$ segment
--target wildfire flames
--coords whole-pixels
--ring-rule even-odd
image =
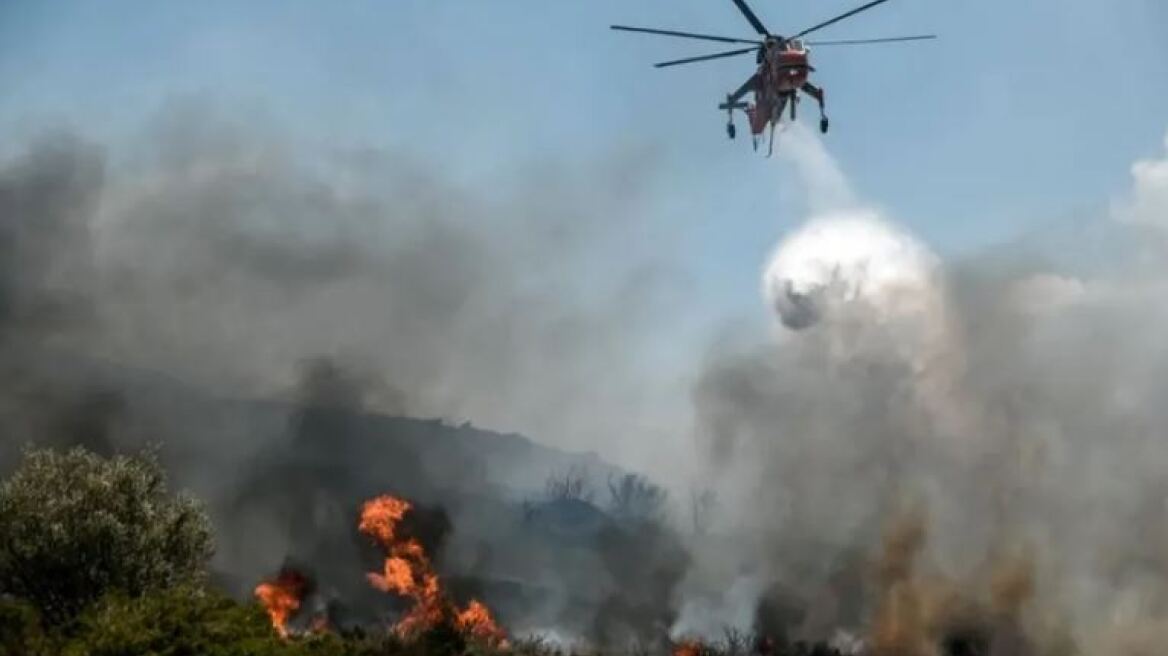
[[[672,651],[672,656],[702,656],[704,652],[703,646],[699,641],[693,640],[685,640],[675,645]]]
[[[370,584],[380,590],[404,596],[413,601],[413,606],[394,628],[399,635],[411,636],[450,620],[456,628],[471,637],[501,646],[506,644],[506,634],[495,622],[488,608],[478,600],[472,600],[465,609],[458,609],[446,595],[423,547],[416,539],[399,535],[398,530],[400,523],[412,506],[408,501],[386,495],[370,500],[364,504],[358,529],[375,539],[387,552],[383,571],[366,574]]]
[[[296,571],[289,569],[284,569],[273,581],[261,583],[255,589],[254,593],[266,610],[271,620],[273,626],[281,637],[288,637],[287,623],[300,607],[308,586],[308,579]]]
[[[413,506],[407,501],[386,495],[368,501],[363,506],[358,529],[376,540],[387,552],[382,572],[367,573],[366,577],[371,585],[382,591],[404,596],[414,604],[392,629],[400,636],[410,637],[446,623],[468,637],[499,647],[508,646],[506,633],[496,624],[487,606],[475,599],[464,608],[458,608],[445,593],[422,544],[415,538],[399,535],[400,523]],[[292,569],[284,569],[274,580],[262,583],[256,587],[255,594],[269,615],[273,626],[281,637],[289,637],[288,623],[299,610],[309,589],[308,578]],[[327,618],[317,617],[311,629],[315,632],[328,631]]]
[[[505,632],[496,624],[488,608],[477,600],[472,600],[466,608],[458,612],[456,620],[456,627],[464,633],[478,640],[503,646],[507,644]]]

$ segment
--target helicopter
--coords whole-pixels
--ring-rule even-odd
[[[811,83],[808,78],[816,70],[809,62],[810,47],[890,43],[936,39],[933,34],[866,39],[855,39],[828,41],[805,41],[803,37],[884,3],[889,0],[875,0],[789,36],[771,34],[744,0],[731,0],[761,38],[745,39],[678,31],[620,25],[611,25],[613,30],[661,35],[734,44],[749,44],[749,47],[723,52],[657,63],[654,67],[663,68],[755,53],[757,69],[754,74],[736,90],[728,95],[718,108],[727,112],[728,118],[726,130],[731,141],[736,137],[734,111],[743,111],[749,121],[754,149],[758,149],[759,140],[769,125],[770,131],[768,156],[773,155],[775,130],[789,106],[791,122],[796,120],[799,91],[814,99],[818,104],[820,115],[820,132],[827,134],[830,123],[826,113],[824,89]],[[754,91],[754,103],[743,102],[743,97]]]

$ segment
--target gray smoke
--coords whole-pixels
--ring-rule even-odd
[[[108,453],[161,442],[163,459],[177,482],[209,501],[218,531],[217,580],[240,596],[285,564],[308,569],[322,602],[341,604],[340,616],[359,622],[388,608],[362,576],[377,567],[378,552],[355,531],[360,501],[385,492],[402,494],[450,519],[452,535],[435,546],[438,563],[456,591],[519,602],[501,611],[507,621],[523,620],[532,606],[552,600],[591,630],[634,636],[651,624],[669,624],[669,588],[686,562],[668,531],[614,523],[570,555],[553,538],[528,546],[521,502],[561,467],[590,462],[600,480],[619,471],[585,450],[620,460],[645,413],[657,327],[668,320],[681,286],[665,238],[643,249],[626,236],[650,229],[644,220],[656,167],[652,149],[625,149],[588,163],[545,162],[509,177],[503,170],[492,192],[465,188],[433,164],[393,150],[334,151],[306,148],[273,129],[233,119],[198,103],[181,102],[165,109],[147,129],[126,141],[99,146],[74,133],[53,133],[32,142],[0,166],[0,470],[11,468],[23,443],[84,444]],[[654,574],[651,583],[626,600],[622,563],[634,558]],[[569,452],[540,448],[515,435],[477,433],[463,422],[521,432]],[[606,598],[646,619],[592,618]],[[578,596],[569,587],[582,579],[591,585]],[[541,576],[548,590],[527,590]],[[445,423],[404,419],[439,416]]]
[[[1002,248],[987,257],[943,265],[913,239],[843,193],[817,209],[805,227],[783,240],[766,270],[763,286],[780,325],[773,343],[744,342],[723,346],[709,361],[695,389],[699,436],[707,451],[725,515],[722,532],[745,538],[700,546],[704,570],[687,581],[689,599],[709,598],[717,583],[725,590],[743,575],[784,585],[795,609],[782,622],[794,636],[827,638],[839,627],[866,634],[876,653],[935,654],[970,630],[994,654],[1066,653],[1068,641],[1082,654],[1153,654],[1168,619],[1164,525],[1168,522],[1162,473],[1168,457],[1163,441],[1168,419],[1162,400],[1168,392],[1168,352],[1163,348],[1168,267],[1163,258],[1166,233],[1149,228],[1109,256],[1107,267],[1086,267],[1073,256],[1107,242],[1073,243],[1079,235],[1040,234],[1012,260]],[[1163,161],[1136,165],[1132,196],[1116,203],[1116,217],[1151,227],[1168,214]],[[788,147],[803,175],[824,161],[818,144],[798,134]],[[880,537],[917,514],[923,517],[919,545],[906,548]],[[903,563],[894,577],[877,575],[889,558]],[[1099,231],[1124,234],[1131,228],[1110,220]],[[718,568],[729,575],[702,581]]]
[[[346,600],[353,618],[382,609],[352,586],[350,573],[318,565],[377,558],[352,532],[358,500],[383,492],[404,492],[449,519],[452,530],[436,557],[454,586],[477,595],[542,578],[549,586],[510,594],[517,625],[622,642],[648,635],[710,634],[723,625],[800,639],[862,634],[875,648],[933,655],[944,643],[989,645],[994,654],[1049,653],[1154,654],[1168,631],[1166,496],[1168,353],[1162,334],[1168,305],[1163,160],[1136,165],[1134,188],[1099,232],[1036,235],[1028,248],[946,263],[881,213],[858,202],[826,152],[799,128],[783,135],[812,207],[807,225],[780,243],[762,281],[776,319],[772,341],[725,339],[700,360],[662,372],[655,350],[685,289],[660,238],[647,249],[632,246],[653,191],[653,152],[623,151],[590,165],[543,164],[491,193],[466,189],[433,165],[396,151],[314,152],[281,135],[189,106],[172,107],[132,143],[98,146],[72,134],[47,135],[0,166],[0,462],[6,469],[25,440],[86,444],[109,452],[159,440],[178,481],[213,502],[222,534],[217,566],[224,584],[241,593],[286,562],[309,564],[327,601]],[[693,412],[700,450],[691,464],[714,496],[693,496],[693,534],[685,548],[660,524],[606,523],[589,503],[549,504],[531,520],[516,495],[554,472],[532,471],[515,436],[495,435],[498,451],[480,454],[462,428],[385,418],[375,413],[465,419],[625,462],[634,451],[685,460],[658,445]],[[677,371],[696,370],[693,396],[660,413],[653,403]],[[410,445],[441,442],[451,446],[435,456]],[[563,524],[593,526],[586,538],[560,531]],[[1115,250],[1079,259],[1085,243]]]
[[[653,331],[667,320],[683,288],[671,259],[669,242],[656,235],[651,248],[630,245],[629,232],[641,229],[655,170],[653,151],[629,149],[587,164],[544,163],[498,184],[494,193],[472,192],[440,173],[441,166],[387,150],[303,152],[289,139],[191,102],[171,106],[134,140],[104,149],[72,134],[48,135],[5,163],[0,181],[0,250],[0,328],[8,345],[22,340],[167,375],[226,395],[288,396],[296,384],[302,360],[323,355],[359,370],[371,385],[369,407],[456,419],[519,431],[568,448],[621,447],[626,419],[637,421],[638,402],[653,388],[642,362],[654,355]]]

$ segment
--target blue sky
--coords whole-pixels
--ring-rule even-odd
[[[754,156],[747,141],[727,142],[716,102],[749,75],[750,57],[657,71],[651,62],[717,50],[719,45],[610,32],[611,22],[747,36],[751,32],[729,0],[447,0],[316,1],[0,0],[0,127],[15,135],[48,122],[67,122],[103,137],[133,131],[173,94],[209,94],[269,116],[301,137],[318,143],[404,147],[436,161],[472,185],[489,188],[498,172],[550,158],[586,160],[625,148],[656,148],[661,162],[654,208],[657,229],[682,240],[710,311],[758,306],[758,271],[776,239],[802,219],[782,162]],[[1101,207],[1128,186],[1130,162],[1159,153],[1168,124],[1168,4],[1160,0],[896,0],[819,34],[838,39],[936,31],[935,43],[815,50],[818,81],[827,91],[833,130],[825,142],[861,197],[881,207],[945,256],[968,254],[1052,220]],[[849,0],[753,0],[757,12],[774,32],[790,32],[860,4]]]

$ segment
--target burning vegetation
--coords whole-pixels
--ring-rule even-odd
[[[142,645],[158,646],[224,644],[234,640],[272,641],[273,646],[256,654],[341,654],[357,656],[451,656],[465,653],[471,644],[481,654],[513,653],[528,656],[560,656],[566,653],[628,653],[685,656],[943,656],[991,655],[1045,656],[1076,653],[1028,616],[1036,590],[1031,554],[1025,550],[995,553],[980,584],[964,584],[932,574],[925,554],[929,539],[925,514],[908,513],[890,524],[878,552],[868,555],[874,606],[853,641],[811,642],[785,633],[784,625],[756,619],[754,633],[728,631],[723,641],[701,638],[665,639],[659,623],[647,635],[659,641],[639,644],[618,641],[573,644],[512,638],[500,627],[488,606],[476,598],[461,606],[444,585],[432,558],[434,535],[445,532],[445,513],[433,513],[395,496],[385,495],[363,502],[355,535],[371,539],[380,552],[381,567],[362,576],[361,565],[350,568],[355,587],[382,599],[388,594],[406,605],[385,630],[352,629],[318,612],[309,615],[326,586],[290,565],[252,590],[267,616],[208,590],[178,586],[133,595],[96,588],[100,600],[77,619],[80,644],[104,641],[135,646],[103,653],[158,653],[138,649]],[[51,618],[53,595],[40,601],[30,590],[18,598],[43,604],[30,614],[0,594],[0,654],[73,653],[23,649],[41,631],[38,617]],[[42,479],[2,487],[0,509],[33,517],[60,491],[58,469],[76,463],[37,461]],[[60,519],[73,533],[94,514],[88,505],[73,509]],[[88,465],[104,477],[118,472],[120,460],[108,466],[95,457]],[[78,547],[76,572],[108,566],[87,564],[88,550]],[[13,523],[0,515],[23,540],[34,523]],[[37,488],[39,502],[16,503],[27,488]],[[47,575],[23,581],[43,587],[60,582]],[[621,614],[635,615],[640,608],[609,601]],[[643,560],[627,559],[631,569],[644,568]],[[621,584],[636,589],[636,581],[626,576]],[[662,603],[646,598],[645,606],[658,609]],[[9,573],[9,578],[23,576],[24,568]],[[14,590],[12,581],[2,581],[6,590]],[[138,562],[129,551],[127,566]],[[19,649],[4,651],[6,644],[15,644]],[[635,533],[642,542],[649,534]],[[17,642],[4,643],[12,634]]]
[[[473,600],[463,609],[458,608],[443,589],[430,560],[419,540],[402,534],[400,530],[401,522],[412,507],[410,502],[385,494],[365,503],[361,515],[359,530],[376,540],[386,551],[384,571],[367,574],[370,584],[379,590],[404,596],[413,602],[413,607],[395,624],[394,631],[404,637],[411,637],[444,624],[450,624],[469,637],[497,646],[506,645],[506,634],[496,623],[487,607],[477,600]]]
[[[672,651],[673,656],[707,656],[710,650],[697,640],[688,639],[682,641],[675,645]]]
[[[384,495],[364,502],[357,530],[373,539],[386,552],[382,571],[366,573],[367,582],[375,589],[402,597],[409,601],[410,607],[392,627],[392,633],[403,639],[415,639],[438,628],[451,628],[468,639],[496,648],[508,648],[507,633],[498,625],[488,607],[475,598],[460,609],[444,589],[422,542],[403,528],[403,521],[413,508],[411,502],[389,495]],[[270,617],[273,628],[284,639],[290,635],[289,622],[300,610],[305,598],[311,591],[308,578],[294,569],[285,568],[274,580],[262,583],[255,590],[255,595]],[[312,624],[314,633],[326,630],[329,624],[318,617]]]
[[[288,637],[287,624],[291,617],[296,614],[309,590],[309,582],[306,576],[292,569],[284,568],[274,580],[259,584],[255,589],[255,595],[270,617],[273,627],[281,637]]]

